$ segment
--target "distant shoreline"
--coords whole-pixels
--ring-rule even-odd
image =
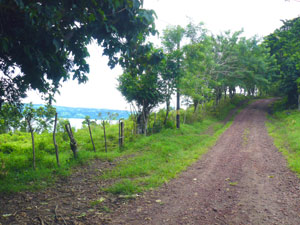
[[[126,110],[103,109],[91,108],[73,107],[59,106],[52,105],[55,107],[58,114],[58,118],[69,119],[85,119],[86,115],[90,117],[90,119],[105,120],[113,120],[126,119],[130,116],[130,112]],[[33,104],[34,109],[35,108],[43,107],[46,105],[40,104]],[[27,106],[27,103],[23,104]],[[101,113],[101,116],[99,116],[99,113]]]

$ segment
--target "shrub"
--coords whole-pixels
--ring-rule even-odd
[[[16,146],[12,143],[5,143],[1,145],[0,146],[0,152],[7,154],[9,154],[13,152],[15,150]]]

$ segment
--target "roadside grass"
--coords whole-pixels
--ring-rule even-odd
[[[118,151],[110,152],[106,154],[102,152],[78,151],[78,159],[75,160],[69,152],[61,152],[60,157],[61,166],[59,167],[56,166],[56,160],[55,156],[51,155],[47,155],[45,159],[41,162],[37,162],[37,167],[35,171],[31,166],[18,168],[15,168],[16,161],[20,158],[26,158],[21,156],[19,157],[14,157],[11,164],[7,165],[2,163],[2,167],[0,170],[0,192],[10,193],[15,192],[26,190],[32,190],[32,191],[41,189],[53,184],[54,184],[58,177],[62,177],[70,175],[74,167],[88,163],[90,159],[95,158],[111,161],[117,157],[121,155]],[[0,155],[0,157],[3,161],[2,162],[9,162],[9,160],[5,159],[6,155]],[[27,162],[29,166],[31,162]],[[0,162],[0,166],[1,168],[1,160]]]
[[[282,110],[277,111],[275,109],[274,113],[268,117],[269,121],[266,122],[267,129],[271,137],[273,137],[275,145],[278,149],[285,157],[291,170],[296,172],[300,177],[300,112],[296,110],[286,110],[282,111]],[[277,106],[281,104],[276,102],[275,107],[282,108]]]
[[[149,136],[138,136],[133,134],[133,125],[132,121],[125,120],[125,146],[120,150],[117,145],[118,125],[107,126],[109,146],[108,152],[106,154],[103,147],[103,129],[99,126],[93,127],[93,135],[96,146],[96,152],[92,152],[92,147],[87,126],[73,133],[79,146],[78,159],[73,158],[68,139],[65,132],[57,133],[57,139],[59,147],[61,167],[57,167],[55,153],[52,141],[52,133],[35,134],[36,146],[36,171],[32,167],[32,158],[31,139],[29,133],[19,132],[4,134],[0,134],[0,192],[8,193],[29,190],[37,190],[53,184],[60,176],[70,176],[73,168],[79,165],[85,164],[96,158],[106,161],[112,161],[117,158],[123,158],[114,169],[105,173],[100,179],[113,179],[117,181],[112,187],[106,187],[106,191],[116,194],[129,194],[138,193],[160,185],[175,177],[203,155],[210,147],[214,145],[219,136],[230,126],[230,122],[224,125],[224,117],[242,101],[244,102],[247,98],[243,96],[237,96],[234,101],[224,100],[216,107],[212,104],[207,104],[207,108],[195,118],[193,114],[193,108],[189,108],[186,113],[186,121],[191,121],[187,124],[182,124],[179,130],[174,128],[176,112],[170,113],[170,128],[160,128],[160,132]],[[158,119],[165,114],[163,110],[157,117],[156,121],[162,123]],[[152,122],[151,127],[154,127],[154,116]]]
[[[100,179],[118,179],[118,182],[109,187],[104,188],[105,191],[115,194],[132,194],[141,192],[153,188],[157,187],[169,181],[177,176],[182,171],[187,169],[187,167],[197,160],[213,146],[221,134],[230,126],[232,122],[230,122],[225,125],[216,119],[210,118],[211,119],[206,119],[200,123],[189,125],[183,124],[180,130],[175,130],[167,129],[158,134],[147,137],[143,137],[135,142],[128,145],[125,150],[128,154],[136,153],[136,156],[120,163],[116,168],[111,171],[107,171]],[[213,134],[206,133],[208,128],[212,128]]]

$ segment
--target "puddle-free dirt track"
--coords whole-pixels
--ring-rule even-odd
[[[166,224],[174,225],[181,224],[278,224],[287,224],[296,225],[300,224],[300,179],[287,168],[286,161],[282,155],[273,145],[273,141],[268,135],[265,124],[267,109],[272,100],[264,99],[252,103],[237,115],[231,127],[226,130],[211,150],[179,176],[162,187],[155,190],[147,192],[132,200],[121,200],[116,197],[107,198],[101,188],[108,184],[94,178],[102,174],[101,168],[111,169],[111,164],[97,160],[93,163],[78,169],[69,177],[56,183],[55,187],[51,187],[41,191],[17,193],[12,195],[0,195],[0,224],[97,224],[127,224],[134,225],[151,224],[155,225]],[[104,195],[111,212],[100,213],[91,208],[91,201],[99,198]]]
[[[275,147],[266,130],[265,123],[268,106],[272,100],[266,99],[256,101],[248,106],[240,113],[236,117],[232,125],[220,138],[215,146],[200,160],[194,164],[177,178],[156,191],[147,193],[142,197],[119,209],[112,218],[112,224],[295,224],[300,224],[300,182],[296,175],[287,168],[286,161],[282,155]]]

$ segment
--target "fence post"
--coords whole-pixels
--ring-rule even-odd
[[[77,143],[73,135],[72,130],[70,123],[66,124],[65,123],[65,127],[69,137],[70,141],[70,145],[72,152],[73,150],[74,158],[77,158]]]
[[[124,143],[124,121],[122,121],[121,124],[121,144],[123,147]]]
[[[105,149],[106,154],[107,152],[107,146],[106,133],[105,126],[105,122],[103,119],[103,123],[104,135]]]
[[[93,147],[94,152],[96,152],[96,150],[92,135],[92,133],[90,125],[90,120],[89,119],[87,120],[89,132],[91,140]]]
[[[121,149],[123,147],[124,141],[124,121],[120,120],[119,121],[119,148]]]
[[[54,127],[53,134],[53,142],[55,147],[56,157],[58,167],[60,167],[59,157],[58,146],[56,142],[56,134],[57,118],[57,112],[55,115]]]

